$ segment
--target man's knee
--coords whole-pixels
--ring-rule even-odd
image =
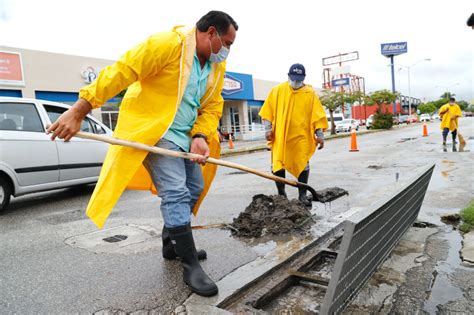
[[[204,189],[204,182],[202,178],[201,179],[194,182],[192,182],[194,183],[187,188],[189,188],[189,192],[191,196],[191,199],[198,199]]]

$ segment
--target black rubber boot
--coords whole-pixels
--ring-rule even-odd
[[[285,190],[285,184],[277,182],[275,182],[277,187],[278,193],[278,195],[284,196],[286,199],[287,197]],[[275,175],[280,177],[285,178],[285,171],[286,170],[282,169],[278,171],[273,173]]]
[[[306,194],[307,190],[306,188],[298,187],[299,195],[299,201],[305,205],[307,207],[312,207],[312,203],[311,202],[308,198]],[[299,182],[307,184],[308,183],[309,175],[309,170],[305,170],[299,175],[298,180]]]
[[[183,280],[190,287],[193,292],[203,296],[212,296],[218,294],[218,289],[215,283],[206,274],[199,263],[190,224],[168,229],[175,251],[181,259],[183,270]]]
[[[174,260],[178,257],[172,244],[168,229],[164,226],[163,225],[162,236],[162,254],[163,258],[167,259],[168,260]],[[204,260],[207,258],[207,254],[205,250],[199,250],[197,251],[198,259],[200,260]]]

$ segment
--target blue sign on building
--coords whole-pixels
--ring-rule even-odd
[[[251,75],[247,74],[238,73],[230,72],[225,72],[224,85],[222,92],[224,99],[235,100],[253,100],[254,96],[253,85],[253,80]]]
[[[346,86],[350,84],[350,78],[342,78],[340,79],[335,79],[331,81],[331,85],[334,87],[341,86]]]
[[[399,55],[405,53],[407,53],[407,42],[398,42],[394,43],[387,43],[381,44],[381,54],[385,56],[394,56]]]

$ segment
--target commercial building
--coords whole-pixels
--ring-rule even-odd
[[[73,104],[77,99],[80,88],[94,80],[102,68],[112,64],[115,60],[110,60],[32,50],[10,47],[0,46],[0,96],[34,98]],[[223,114],[220,123],[220,129],[225,134],[233,134],[236,139],[259,139],[264,137],[263,127],[258,112],[269,92],[278,82],[274,82],[256,79],[250,74],[226,72],[224,88],[222,94],[225,100]],[[93,111],[93,115],[114,129],[118,113],[117,103],[120,99],[116,97],[107,102],[102,108]]]

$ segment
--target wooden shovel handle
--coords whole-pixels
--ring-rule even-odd
[[[101,135],[80,131],[74,136],[79,138],[100,141],[114,145],[118,145],[132,148],[146,151],[162,155],[179,158],[190,159],[202,158],[203,156],[192,153],[175,151],[148,145],[142,143],[125,140],[105,135]],[[208,163],[240,170],[245,172],[250,173],[278,182],[290,185],[296,187],[302,187],[307,188],[311,193],[312,188],[303,183],[273,175],[273,174],[254,169],[235,163],[209,157],[207,160]]]

